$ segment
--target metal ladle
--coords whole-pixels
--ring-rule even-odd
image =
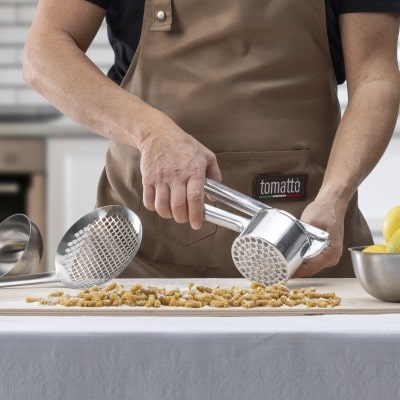
[[[329,242],[329,233],[301,221],[285,211],[269,207],[260,202],[210,179],[206,179],[205,186],[205,193],[209,196],[230,206],[250,216],[250,219],[205,204],[204,214],[205,220],[219,225],[240,233],[233,243],[231,250],[232,258],[236,267],[243,276],[252,281],[257,281],[269,285],[290,279],[304,260],[320,254]]]
[[[136,214],[128,208],[121,206],[113,205],[98,208],[79,219],[65,234],[58,246],[55,258],[55,271],[46,273],[23,276],[0,278],[0,287],[17,286],[43,283],[60,282],[69,287],[76,288],[81,288],[104,284],[119,275],[133,259],[139,249],[142,237],[142,225]]]
[[[24,214],[14,214],[2,221],[0,225],[0,277],[7,277],[22,275],[26,275],[32,273],[38,266],[43,254],[43,240],[39,229],[33,221]]]

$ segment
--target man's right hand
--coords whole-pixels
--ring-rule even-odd
[[[203,223],[204,205],[204,187],[205,175],[220,182],[221,176],[215,154],[208,149],[194,138],[186,133],[164,114],[156,111],[156,118],[152,118],[148,129],[148,133],[143,135],[138,147],[141,154],[141,169],[143,184],[143,199],[145,207],[158,213],[163,218],[173,218],[179,223],[190,222],[192,229],[200,229]]]

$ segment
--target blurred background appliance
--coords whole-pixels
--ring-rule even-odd
[[[45,239],[46,236],[45,228],[46,224],[46,180],[45,173],[46,169],[45,142],[42,138],[0,138],[0,221],[13,214],[22,213],[26,215],[36,223]],[[45,271],[45,258],[44,256],[37,271]]]

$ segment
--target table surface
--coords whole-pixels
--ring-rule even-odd
[[[342,305],[332,309],[297,309],[295,316],[292,308],[238,310],[201,309],[184,314],[187,310],[164,307],[164,310],[122,307],[76,310],[68,315],[61,306],[41,306],[25,303],[25,297],[38,294],[45,296],[62,285],[42,285],[0,290],[0,398],[42,400],[111,399],[222,399],[264,399],[391,400],[400,398],[400,310],[398,304],[381,302],[366,294],[353,279],[328,280],[304,279],[289,282],[289,288],[313,286],[322,291],[335,291],[342,299]],[[233,284],[245,284],[244,280],[199,280],[194,283],[219,284],[224,287]],[[186,285],[188,281],[141,280],[142,284]],[[129,286],[134,280],[119,281]]]
[[[336,307],[325,308],[300,306],[292,307],[284,306],[275,308],[271,307],[261,307],[246,309],[239,307],[222,308],[205,307],[198,309],[194,309],[178,307],[166,307],[154,308],[121,306],[117,307],[71,307],[44,305],[40,305],[36,303],[26,303],[26,297],[45,297],[55,291],[61,290],[65,293],[77,294],[80,290],[67,288],[59,283],[4,288],[0,288],[0,315],[104,315],[109,316],[113,315],[152,316],[248,316],[329,314],[349,314],[400,313],[400,303],[390,303],[377,300],[364,291],[355,278],[313,278],[305,279],[291,279],[288,284],[289,289],[314,287],[318,292],[335,292],[341,299],[341,304]],[[150,286],[185,289],[189,282],[210,287],[220,286],[226,288],[234,286],[243,287],[249,287],[249,282],[244,279],[203,279],[196,278],[192,279],[143,279],[139,280],[125,279],[116,279],[117,284],[123,284],[126,289],[138,282],[145,286]]]

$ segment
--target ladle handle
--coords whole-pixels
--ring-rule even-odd
[[[247,226],[250,220],[244,217],[236,215],[227,211],[223,210],[207,204],[204,204],[204,219],[208,222],[210,222],[226,228],[238,232],[242,232]]]
[[[204,186],[205,194],[250,216],[254,216],[258,212],[264,209],[268,209],[272,208],[263,203],[248,196],[240,192],[230,188],[216,181],[209,178],[206,178]]]
[[[60,280],[56,278],[55,272],[51,272],[47,273],[44,273],[28,275],[17,276],[5,277],[0,278],[0,287],[21,286],[35,284],[48,283],[57,282]]]

